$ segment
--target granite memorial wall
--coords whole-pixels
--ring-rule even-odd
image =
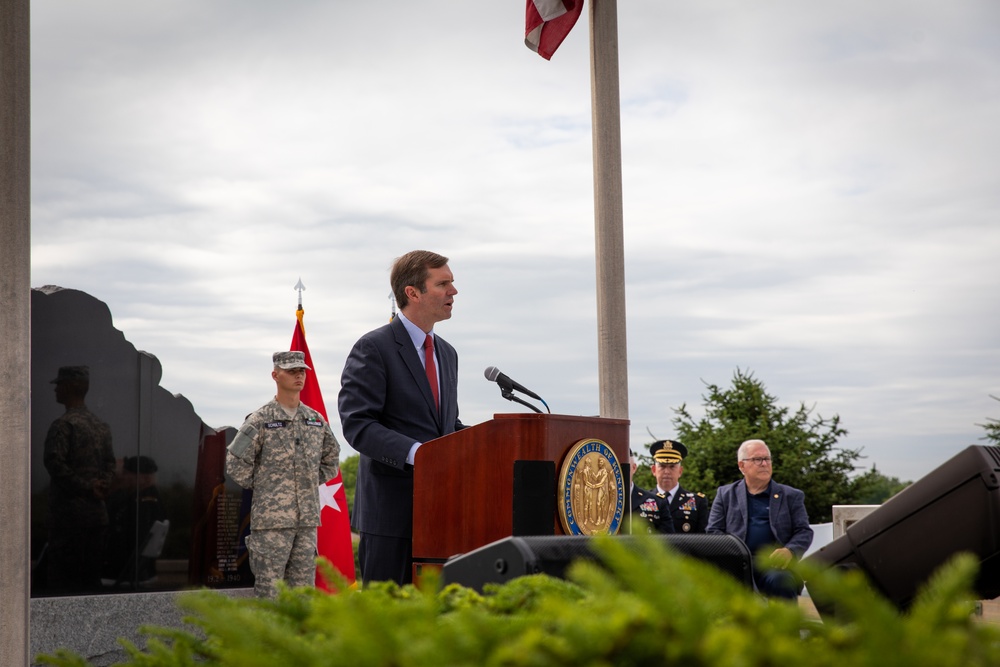
[[[108,305],[78,290],[48,286],[31,291],[31,597],[180,590],[197,587],[227,588],[253,586],[243,539],[249,531],[249,494],[224,477],[225,447],[236,433],[232,427],[211,428],[202,421],[188,400],[159,386],[162,370],[156,356],[136,349],[114,325]]]

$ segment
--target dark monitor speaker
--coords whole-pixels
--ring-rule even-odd
[[[599,560],[591,547],[593,538],[585,536],[534,536],[504,538],[468,553],[448,559],[442,570],[442,581],[445,585],[455,583],[480,591],[487,582],[501,584],[520,576],[542,573],[563,579],[570,563],[577,559]],[[679,552],[714,565],[753,589],[752,555],[742,541],[732,535],[712,535],[668,534],[647,537],[664,541]],[[632,548],[645,536],[622,535],[615,538]]]
[[[993,446],[970,446],[886,502],[872,513],[850,526],[843,535],[810,556],[807,560],[831,566],[862,569],[874,586],[900,609],[907,609],[922,584],[927,581],[934,571],[959,552],[970,552],[981,561],[981,568],[974,590],[983,600],[1000,596],[1000,448]]]
[[[524,460],[515,460],[513,470],[512,534],[516,536],[553,535],[556,518],[556,473],[554,461]]]

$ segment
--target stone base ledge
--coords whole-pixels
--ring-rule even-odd
[[[124,638],[141,647],[145,646],[147,636],[139,633],[139,626],[148,625],[182,627],[182,617],[187,614],[177,607],[176,602],[179,592],[143,593],[43,598],[30,599],[30,628],[29,655],[33,665],[36,656],[41,653],[51,654],[60,648],[67,648],[86,658],[94,666],[104,666],[125,661],[128,655],[117,639]],[[252,597],[253,588],[222,590],[218,592],[235,597]]]

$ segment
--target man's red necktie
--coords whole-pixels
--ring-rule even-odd
[[[440,410],[440,405],[439,392],[436,367],[434,359],[434,347],[432,335],[427,334],[424,344],[425,358],[425,370],[434,399],[436,408]]]

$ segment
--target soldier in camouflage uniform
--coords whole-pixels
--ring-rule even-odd
[[[105,501],[108,496],[116,465],[110,427],[86,408],[85,397],[89,387],[89,366],[66,366],[60,368],[54,381],[56,401],[66,407],[65,413],[51,424],[44,443],[43,463],[50,476],[49,499],[49,540],[46,557],[47,588],[50,592],[69,593],[95,592],[101,587],[100,575],[109,521]]]
[[[291,587],[314,585],[317,547],[317,527],[320,523],[319,487],[338,473],[340,446],[325,419],[316,411],[300,402],[299,397],[309,368],[305,363],[303,352],[274,352],[272,377],[277,387],[276,398],[248,416],[227,451],[226,471],[241,487],[254,490],[251,511],[251,534],[246,539],[250,565],[256,579],[255,592],[259,597],[274,597],[277,592],[277,580],[282,579]]]

